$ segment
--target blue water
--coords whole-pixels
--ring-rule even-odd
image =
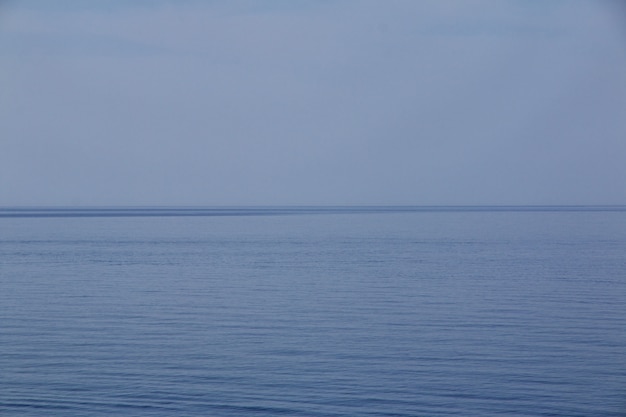
[[[606,208],[534,208],[328,209],[229,209],[222,212],[156,212],[146,207],[143,213],[106,212],[10,209],[0,214],[0,415],[15,416],[534,416],[626,416],[626,210]]]

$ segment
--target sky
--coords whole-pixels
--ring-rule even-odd
[[[0,206],[267,205],[505,205],[626,204],[626,8],[620,0],[113,0],[0,0]]]

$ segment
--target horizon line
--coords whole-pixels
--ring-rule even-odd
[[[373,203],[351,204],[343,204],[339,203],[335,204],[169,204],[103,204],[99,205],[95,204],[22,204],[0,205],[0,208],[51,208],[55,207],[62,208],[68,207],[89,208],[96,207],[100,208],[105,207],[196,207],[458,207],[485,207],[497,206],[508,207],[525,206],[529,207],[542,206],[620,206],[626,206],[626,203],[584,203],[576,204],[572,203],[552,204],[533,203],[517,204],[492,203],[476,204],[379,204]]]
[[[553,212],[613,211],[617,212],[626,211],[626,205],[310,205],[260,206],[244,205],[242,206],[0,206],[0,218],[86,217],[186,217],[243,216],[291,215],[304,214],[355,214],[441,212]]]

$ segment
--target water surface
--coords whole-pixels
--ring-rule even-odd
[[[271,416],[624,416],[626,400],[626,210],[601,208],[587,209],[449,209],[381,210],[313,209],[256,213],[232,207],[230,212],[183,215],[89,215],[19,216],[19,208],[0,219],[0,414],[16,416],[93,416],[116,415],[161,416]]]

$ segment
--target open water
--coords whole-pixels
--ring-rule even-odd
[[[152,209],[46,210],[6,209],[0,212],[0,416],[441,416],[626,416],[626,208],[501,208]]]

